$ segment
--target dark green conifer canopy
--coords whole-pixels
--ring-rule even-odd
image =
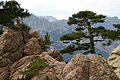
[[[21,8],[19,3],[16,1],[12,0],[10,1],[1,1],[0,4],[0,28],[2,31],[1,33],[0,31],[1,35],[3,31],[2,29],[6,27],[9,27],[13,29],[14,25],[14,23],[21,24],[21,25],[25,25],[23,22],[23,18],[30,16],[30,12],[29,14],[28,10]],[[26,26],[22,26],[21,30],[23,27],[25,28],[23,29],[28,28]]]
[[[103,23],[105,19],[106,16],[101,14],[100,15],[96,15],[98,14],[91,11],[81,11],[77,13],[72,15],[72,17],[69,17],[68,24],[69,26],[74,25],[76,31],[68,34],[63,35],[60,39],[64,42],[63,43],[69,44],[68,47],[60,51],[63,53],[70,53],[79,50],[83,51],[85,54],[90,53],[95,54],[95,46],[96,42],[100,41],[98,42],[104,41],[104,46],[109,45],[113,42],[113,41],[118,40],[120,39],[120,33],[119,28],[120,30],[120,24],[114,24],[115,28],[119,29],[117,31],[115,30],[108,30],[106,29],[102,26],[94,27],[94,24],[99,23]]]
[[[10,26],[9,27],[13,25],[16,20],[17,22],[18,18],[20,22],[21,20],[21,18],[27,17],[31,15],[29,14],[28,10],[26,10],[20,7],[20,5],[17,1],[11,0],[12,1],[8,1],[0,2],[0,8],[1,6],[0,11],[0,24],[4,26],[8,26],[6,27]]]

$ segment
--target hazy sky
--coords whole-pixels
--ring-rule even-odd
[[[100,14],[105,14],[105,15],[113,17],[114,16],[118,16],[120,19],[120,0],[15,0],[18,1],[21,5],[21,7],[28,9],[30,13],[32,13],[39,16],[47,16],[45,15],[49,16],[50,15],[56,17],[58,19],[68,19],[68,17],[75,13],[79,12],[80,11],[86,10],[90,10]]]

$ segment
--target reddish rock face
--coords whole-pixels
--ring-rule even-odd
[[[26,77],[25,75],[22,75],[18,73],[19,71],[28,69],[30,66],[30,64],[34,57],[44,58],[47,61],[45,61],[48,65],[38,70],[37,73],[38,75],[33,76],[28,80],[46,80],[46,76],[48,76],[50,80],[119,80],[106,62],[106,60],[102,57],[98,55],[94,54],[92,55],[88,55],[78,54],[74,56],[70,62],[66,65],[62,56],[58,50],[51,50],[47,52],[43,52],[44,50],[44,42],[42,37],[38,35],[39,34],[35,31],[29,34],[29,33],[22,31],[15,31],[10,29],[6,29],[2,36],[0,38],[0,80],[19,80]]]
[[[9,74],[9,67],[3,67],[1,68],[0,69],[0,80],[8,80],[10,72]]]
[[[22,51],[24,44],[24,43],[22,31],[15,31],[10,29],[6,29],[0,38],[0,71],[3,71],[1,72],[3,73],[0,72],[0,80],[7,80],[8,77],[6,76],[9,76],[9,68],[13,63],[21,58],[22,58],[23,53],[23,49]]]
[[[1,56],[0,60],[1,58],[0,64],[1,62],[0,68],[2,65],[2,67],[9,66],[8,64],[12,64],[10,63],[14,62],[19,59],[22,58],[23,50],[22,51],[24,44],[23,38],[22,31],[16,31],[9,29],[5,30],[5,31],[0,38],[0,58]],[[3,64],[7,64],[6,65],[3,66]]]
[[[112,52],[110,56],[109,56],[107,61],[109,65],[117,69],[114,69],[114,71],[120,80],[120,45],[116,47]]]
[[[59,50],[49,50],[48,53],[49,55],[58,61],[63,62],[64,62],[64,60],[62,56],[62,55]]]
[[[62,72],[62,71],[65,65],[65,62],[59,62],[55,59],[53,58],[49,55],[48,54],[47,52],[43,52],[42,54],[38,55],[32,55],[24,57],[12,65],[10,69],[10,80],[18,80],[26,77],[18,73],[19,71],[28,69],[30,65],[30,63],[34,58],[35,57],[44,58],[45,59],[47,64],[49,65],[40,69],[39,70],[37,73],[37,75],[30,78],[32,79],[29,80],[46,80],[46,76],[48,76],[50,80],[58,80],[56,79],[62,80],[62,74],[61,76]]]
[[[34,31],[30,33],[29,36],[30,38],[27,42],[24,47],[24,53],[28,55],[39,54],[42,52],[43,52],[44,48],[44,42],[42,37],[35,31]]]
[[[8,28],[9,29],[6,29],[0,38],[0,70],[2,70],[2,68],[7,67],[9,67],[17,61],[23,57],[27,55],[31,55],[38,54],[42,52],[44,48],[44,44],[43,46],[44,43],[42,37],[40,36],[35,32],[34,32],[31,34],[27,33],[29,32],[20,31],[16,31]],[[4,76],[1,72],[0,75],[2,75],[4,78]],[[7,72],[5,75],[6,77]]]
[[[34,57],[38,57],[43,58],[45,59],[48,66],[47,66],[43,68],[38,71],[38,75],[36,76],[31,77],[31,79],[29,80],[36,80],[40,79],[42,80],[46,80],[46,76],[47,76],[52,80],[57,80],[57,79],[61,80],[63,79],[61,74],[64,67],[66,65],[63,58],[58,50],[51,50],[48,52],[43,52],[44,50],[44,42],[42,37],[35,31],[31,32],[30,34],[26,32],[22,31],[15,31],[10,29],[6,29],[2,36],[0,38],[0,80],[18,80],[26,77],[18,73],[19,71],[24,70],[29,68],[30,64]]]
[[[15,31],[10,29],[6,29],[0,38],[0,63],[1,63],[0,67],[4,67],[9,65],[7,64],[11,64],[11,63],[16,61],[23,57],[23,56],[27,54],[28,55],[41,53],[43,51],[44,47],[43,43],[44,44],[42,37],[37,34],[37,32],[32,32],[31,34],[27,35],[29,33],[22,31]]]
[[[34,38],[30,38],[32,39],[29,39],[27,43],[25,44],[24,49],[24,53],[28,55],[39,54],[43,51],[42,48],[42,47],[39,43],[38,39]]]
[[[44,47],[44,42],[42,37],[35,31],[34,31],[30,33],[30,38],[35,38],[39,41],[39,45],[40,45],[43,51]]]
[[[75,80],[73,79],[78,80],[118,80],[118,79],[114,73],[110,68],[108,64],[107,64],[105,59],[104,58],[100,56],[95,54],[89,55],[78,54],[74,56],[71,61],[67,64],[63,70],[63,74],[64,78],[63,80]]]

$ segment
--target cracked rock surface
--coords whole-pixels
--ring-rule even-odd
[[[110,66],[116,68],[114,71],[118,77],[119,79],[120,77],[120,45],[116,47],[112,52],[110,56],[109,56],[107,61]]]
[[[65,67],[63,70],[63,72],[64,80],[118,80],[118,79],[115,74],[111,69],[107,63],[106,62],[106,61],[102,56],[94,54],[89,55],[85,55],[78,53],[80,54],[75,55],[71,60]]]

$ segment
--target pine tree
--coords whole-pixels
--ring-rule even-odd
[[[103,44],[104,46],[109,45],[113,42],[113,41],[118,40],[120,39],[120,32],[118,29],[117,31],[113,30],[108,30],[106,29],[102,26],[94,27],[94,24],[99,23],[103,23],[106,16],[102,15],[98,15],[95,13],[91,11],[81,11],[76,14],[73,14],[72,17],[69,17],[68,25],[74,25],[76,31],[68,34],[66,34],[61,37],[60,36],[61,41],[63,41],[65,43],[69,43],[68,47],[63,49],[63,50],[60,51],[63,53],[73,53],[73,52],[78,50],[82,50],[84,54],[91,53],[91,54],[95,54],[95,43],[99,41],[99,42],[103,41],[104,42]],[[114,26],[119,29],[120,29],[120,26]]]
[[[14,27],[14,23],[17,22],[17,24],[23,24],[23,18],[30,16],[30,12],[29,14],[28,10],[21,8],[19,3],[17,1],[11,0],[12,1],[8,1],[0,2],[0,26],[2,26],[7,27],[5,26],[10,27]]]
[[[45,47],[45,51],[51,50],[50,49],[50,45],[53,44],[53,41],[50,40],[50,34],[49,36],[48,32],[44,35],[45,39],[44,41]]]

